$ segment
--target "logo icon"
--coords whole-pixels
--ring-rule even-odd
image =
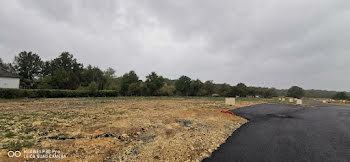
[[[12,151],[8,151],[8,157],[21,157],[21,152],[19,151],[14,151],[16,152]]]

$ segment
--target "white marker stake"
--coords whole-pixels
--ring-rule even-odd
[[[235,98],[225,98],[225,104],[231,106],[235,105]]]

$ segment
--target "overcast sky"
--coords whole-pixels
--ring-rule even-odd
[[[0,57],[6,62],[12,62],[15,55],[24,50],[39,54],[43,60],[53,59],[64,51],[70,52],[81,62],[85,65],[91,64],[104,69],[111,67],[117,70],[117,76],[134,69],[142,78],[152,71],[169,78],[175,79],[182,75],[186,75],[194,79],[213,80],[217,83],[225,82],[234,85],[241,81],[249,85],[282,88],[288,88],[293,85],[298,85],[307,89],[343,90],[350,91],[350,0],[342,0],[222,0],[218,1],[208,0],[140,0],[105,0],[101,1],[93,0],[59,0],[55,1],[41,0],[0,0]]]

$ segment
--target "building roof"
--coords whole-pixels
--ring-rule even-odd
[[[0,67],[0,77],[15,78],[19,78],[19,76],[18,75],[7,71]]]

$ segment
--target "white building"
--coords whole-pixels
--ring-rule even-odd
[[[5,70],[0,67],[0,88],[13,88],[18,89],[19,87],[20,82],[20,78],[15,74],[9,72]]]

